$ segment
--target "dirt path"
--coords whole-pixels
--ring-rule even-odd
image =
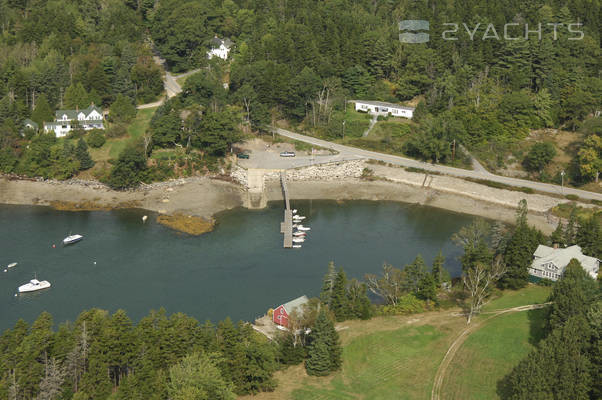
[[[455,355],[471,333],[473,333],[491,319],[504,314],[516,312],[526,311],[543,308],[551,303],[544,303],[542,304],[535,304],[516,307],[500,310],[495,310],[483,314],[493,314],[485,319],[472,324],[463,330],[450,346],[439,366],[436,374],[434,380],[431,397],[431,400],[441,400],[441,391],[444,379],[447,374],[448,369],[452,362]]]

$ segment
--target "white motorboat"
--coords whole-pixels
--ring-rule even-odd
[[[66,245],[75,243],[80,241],[84,238],[83,237],[82,235],[77,234],[75,235],[70,235],[68,236],[63,240],[63,244]]]
[[[306,218],[307,217],[303,216],[294,215],[293,218],[293,220],[298,220],[300,221],[306,219]]]
[[[303,237],[307,235],[305,232],[295,232],[294,231],[293,236],[299,237]]]
[[[14,267],[18,265],[18,263],[16,262],[12,262],[14,263],[8,264],[7,268],[9,268],[9,269]]]
[[[312,229],[310,227],[306,227],[302,225],[298,225],[296,228],[300,231],[308,231]]]
[[[302,248],[302,246],[300,245],[293,245],[292,248]]]
[[[293,209],[292,212],[294,214],[298,213],[297,212],[297,209]]]
[[[295,243],[302,243],[306,240],[303,238],[294,238],[291,240]]]
[[[23,293],[36,291],[48,288],[52,285],[47,281],[39,281],[36,279],[31,279],[30,282],[20,286],[18,289],[19,293]]]

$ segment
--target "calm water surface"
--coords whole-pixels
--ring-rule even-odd
[[[348,202],[343,204],[327,201],[295,201],[292,205],[309,218],[303,222],[312,229],[302,249],[283,249],[279,227],[283,215],[281,203],[273,203],[266,209],[258,211],[239,209],[222,213],[215,231],[199,237],[192,237],[175,232],[154,222],[155,216],[143,210],[122,210],[107,212],[60,212],[44,207],[0,206],[0,331],[13,326],[20,317],[31,323],[42,311],[51,311],[56,322],[75,319],[82,310],[97,307],[112,311],[123,308],[135,322],[152,310],[164,307],[168,313],[183,312],[199,319],[221,320],[227,316],[237,319],[251,320],[273,307],[303,294],[314,296],[319,293],[322,278],[330,260],[343,267],[350,278],[380,271],[384,261],[401,268],[420,252],[429,264],[440,249],[447,258],[446,266],[454,276],[459,274],[459,249],[450,242],[450,236],[474,217],[426,207],[388,202]],[[35,272],[40,280],[48,280],[53,285],[50,289],[32,294],[15,296],[18,286],[33,278]],[[64,248],[61,240],[71,232],[85,235],[84,241]],[[18,261],[18,266],[4,273],[4,265]],[[149,214],[148,222],[142,225],[141,216]]]

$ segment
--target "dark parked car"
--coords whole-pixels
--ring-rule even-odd
[[[237,156],[237,158],[242,159],[248,159],[250,158],[249,154],[245,153],[238,153]]]

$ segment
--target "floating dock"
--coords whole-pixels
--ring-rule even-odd
[[[284,216],[284,220],[281,224],[281,231],[284,235],[283,246],[285,248],[292,248],[293,242],[293,223],[292,219],[293,214],[290,205],[289,194],[287,185],[286,180],[286,172],[281,170],[280,177],[285,205]]]

